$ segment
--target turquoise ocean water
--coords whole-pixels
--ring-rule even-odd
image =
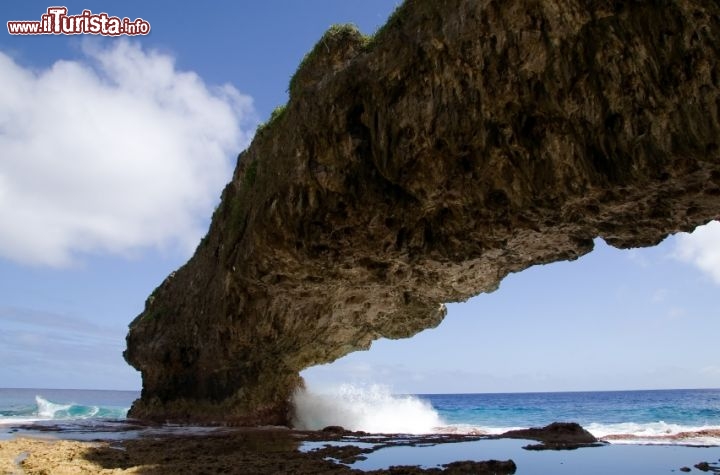
[[[131,437],[138,433],[127,431],[126,416],[132,403],[139,395],[139,391],[77,390],[45,389],[10,389],[0,388],[0,440],[9,438],[16,434],[25,434],[35,436],[39,434],[53,434],[59,438],[82,439],[92,439],[96,437]]]
[[[5,425],[12,424],[55,420],[116,419],[124,419],[132,403],[139,395],[139,391],[79,390],[47,389],[6,389],[0,388],[0,423]]]
[[[296,400],[298,411],[295,422],[299,428],[317,429],[329,425],[341,425],[349,429],[393,433],[465,433],[496,434],[510,429],[542,426],[557,421],[577,421],[595,435],[617,444],[720,445],[720,389],[593,392],[481,394],[392,395],[387,390],[376,387],[345,387],[341,390],[320,395],[310,394]],[[135,391],[52,390],[45,389],[0,389],[0,436],[14,433],[19,426],[59,425],[70,430],[75,425],[92,432],[93,428],[124,421],[132,401],[140,395]]]
[[[671,443],[720,445],[720,390],[716,389],[672,390],[544,393],[424,395],[422,399],[429,401],[447,426],[470,430],[475,428],[489,432],[504,432],[507,428],[544,426],[556,421],[566,421],[577,422],[599,438],[607,438],[616,443]]]

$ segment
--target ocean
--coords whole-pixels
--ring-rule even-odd
[[[720,446],[720,389],[537,393],[393,395],[386,387],[344,385],[326,393],[302,392],[294,399],[297,409],[294,420],[296,427],[303,429],[320,429],[329,425],[339,425],[351,430],[381,433],[439,433],[498,434],[511,429],[543,426],[557,421],[578,422],[597,437],[615,444],[707,445]],[[0,389],[0,439],[35,429],[46,432],[49,426],[65,433],[59,437],[83,439],[103,433],[119,432],[118,425],[123,424],[130,405],[140,394],[136,391],[71,390],[42,389]]]
[[[36,435],[55,433],[60,438],[85,440],[110,434],[122,434],[128,410],[135,399],[139,397],[140,391],[87,390],[45,389],[14,389],[0,388],[0,440],[9,438],[16,434]],[[133,436],[130,432],[125,436]]]
[[[690,445],[720,445],[720,389],[666,390],[498,394],[425,395],[420,397],[428,401],[450,427],[457,427],[460,431],[477,429],[491,433],[502,433],[510,428],[541,427],[557,421],[577,422],[598,438],[607,439],[615,443],[680,443]]]
[[[8,389],[0,388],[0,424],[4,425],[55,420],[124,419],[133,401],[140,396],[138,391],[88,390],[48,389]]]
[[[545,426],[553,422],[577,422],[597,437],[618,444],[720,445],[720,389],[666,390],[632,391],[483,394],[459,394],[393,395],[383,386],[360,387],[347,385],[324,394],[309,392],[297,395],[295,401],[298,410],[295,419],[295,426],[310,429],[318,429],[328,425],[339,425],[348,429],[382,433],[429,433],[498,434],[514,429]]]

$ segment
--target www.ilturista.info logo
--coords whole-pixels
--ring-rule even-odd
[[[66,7],[55,6],[47,8],[47,13],[43,14],[40,21],[7,21],[8,34],[15,35],[47,35],[51,34],[60,35],[89,34],[111,36],[130,35],[147,35],[150,31],[150,23],[140,18],[131,21],[127,17],[121,18],[103,13],[95,14],[86,8],[80,15],[68,15]]]

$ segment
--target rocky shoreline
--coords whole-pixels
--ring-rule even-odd
[[[421,452],[438,446],[472,442],[482,444],[503,439],[517,438],[539,440],[542,444],[523,446],[529,453],[539,448],[576,453],[575,448],[606,445],[602,442],[592,443],[578,442],[575,436],[583,434],[571,428],[575,435],[569,439],[558,438],[558,434],[568,433],[567,425],[559,430],[530,429],[525,435],[519,433],[496,436],[438,434],[417,436],[381,435],[344,431],[340,428],[328,428],[322,431],[297,431],[280,427],[250,428],[219,428],[211,433],[178,432],[124,439],[99,439],[88,441],[22,437],[0,441],[0,474],[47,474],[60,475],[83,474],[243,474],[247,475],[268,474],[415,474],[432,473],[455,474],[514,474],[519,467],[524,474],[529,467],[510,460],[471,460],[478,457],[472,451],[464,452],[462,460],[439,464],[425,469],[419,465],[391,465],[384,469],[362,470],[352,466],[379,450],[391,448],[412,448]],[[691,464],[692,469],[680,463],[667,466],[669,471],[720,473],[720,464],[704,461]],[[642,470],[632,470],[623,473],[645,474]],[[639,450],[648,447],[636,446]],[[622,473],[615,470],[607,473]]]
[[[517,470],[513,460],[461,460],[442,465],[436,468],[422,468],[418,466],[394,466],[384,470],[362,471],[348,466],[374,452],[391,447],[420,447],[507,437],[538,440],[548,448],[575,448],[598,442],[594,437],[577,424],[556,423],[543,428],[532,429],[495,436],[448,434],[416,435],[381,435],[347,431],[340,427],[328,427],[320,431],[298,431],[285,428],[219,428],[213,433],[152,435],[129,439],[81,441],[21,438],[0,442],[0,469],[3,473],[52,474],[99,473],[140,473],[161,474],[232,473],[255,474],[283,473],[304,474],[343,474],[347,473],[392,474],[440,473],[513,474]],[[63,436],[62,428],[56,426],[56,434]],[[125,426],[126,431],[136,430],[137,426]],[[53,433],[52,426],[45,429],[45,433]]]
[[[364,471],[351,468],[346,465],[362,459],[367,453],[393,446],[412,446],[481,440],[479,436],[452,435],[399,437],[387,435],[372,437],[374,449],[361,448],[351,443],[371,434],[328,431],[305,432],[279,428],[232,428],[201,435],[170,435],[119,440],[72,441],[67,440],[20,438],[0,442],[0,474],[43,474],[64,475],[85,473],[114,474],[199,474],[278,474],[282,473],[303,474],[401,474],[442,473],[513,474],[517,470],[513,461],[457,461],[438,468],[424,469],[418,466],[397,466],[382,470]],[[320,443],[319,447],[312,450],[302,450],[303,443]],[[342,445],[334,445],[342,439]]]
[[[25,436],[0,442],[0,474],[47,474],[60,475],[93,473],[106,474],[222,474],[362,474],[410,474],[433,473],[456,474],[514,474],[518,468],[513,460],[476,460],[471,450],[463,459],[427,468],[416,465],[396,465],[377,470],[359,470],[352,465],[383,449],[405,447],[420,450],[438,445],[511,439],[534,440],[540,443],[523,446],[527,450],[567,450],[605,445],[575,423],[555,423],[545,427],[510,432],[497,436],[452,434],[406,435],[371,434],[347,431],[340,427],[329,427],[319,431],[298,431],[282,427],[246,428],[217,428],[199,433],[190,428],[174,427],[180,430],[148,432],[142,436],[124,436],[139,428],[130,424],[117,438],[96,439],[87,441],[64,440],[69,434],[60,428],[46,428],[44,433],[58,438],[29,438]],[[718,464],[699,462],[698,466],[717,474]]]

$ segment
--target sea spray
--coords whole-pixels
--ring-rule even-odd
[[[360,386],[345,384],[326,392],[321,393],[309,390],[300,390],[295,393],[293,400],[295,408],[293,422],[295,428],[309,430],[318,430],[331,425],[341,426],[349,430],[377,433],[395,433],[420,434],[437,432],[437,428],[445,424],[429,403],[414,396],[393,395],[388,387],[380,385]]]

